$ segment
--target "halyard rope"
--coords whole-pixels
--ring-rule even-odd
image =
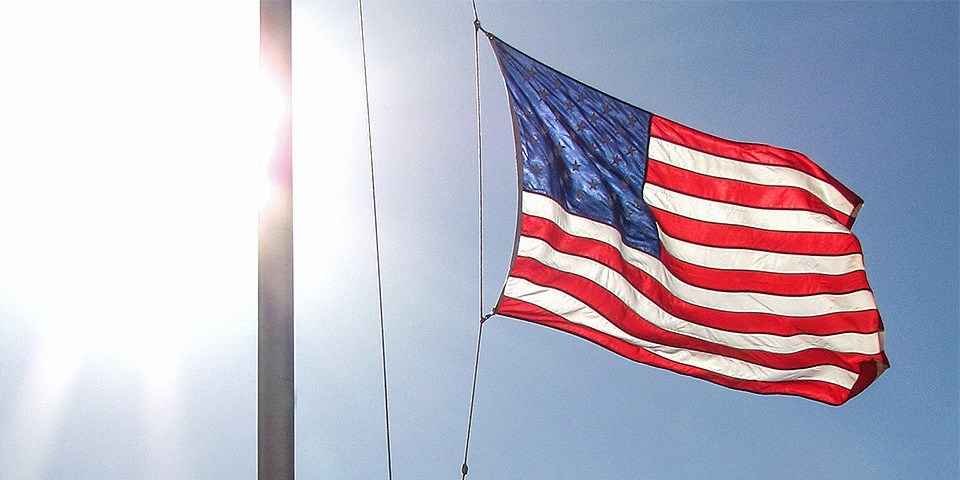
[[[475,0],[471,0],[474,16],[474,33],[476,88],[476,125],[477,133],[478,183],[479,267],[478,308],[481,312],[477,340],[476,353],[467,428],[463,463],[461,468],[462,480],[466,477],[468,470],[468,456],[475,400],[483,325],[493,312],[483,315],[483,183],[481,101],[480,80],[479,42],[478,37],[482,30],[477,11]]]
[[[374,227],[374,233],[377,273],[377,286],[380,332],[381,354],[382,364],[386,445],[388,473],[388,480],[392,480],[392,465],[388,392],[385,344],[381,265],[380,254],[377,203],[372,137],[369,91],[364,29],[362,0],[358,0],[364,81],[368,146]]]

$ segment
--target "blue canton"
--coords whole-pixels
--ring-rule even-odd
[[[659,241],[654,220],[648,207],[641,198],[645,179],[651,114],[590,87],[544,65],[492,37],[491,40],[500,59],[519,133],[523,190],[550,196],[570,212],[611,226],[620,232],[625,244],[659,257]]]

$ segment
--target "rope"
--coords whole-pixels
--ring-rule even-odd
[[[388,471],[388,480],[392,480],[392,465],[388,392],[385,344],[381,262],[376,193],[370,106],[368,77],[365,45],[362,0],[358,0],[363,67],[365,94],[368,146],[373,213],[375,249],[377,270],[377,287],[380,329],[380,339],[383,379],[384,408],[385,418],[386,444]]]
[[[475,400],[478,370],[483,326],[486,320],[492,316],[495,312],[491,312],[484,315],[480,318],[480,324],[478,334],[473,379],[467,429],[464,459],[461,470],[462,476],[462,480],[466,477],[468,470],[467,458],[469,449]]]
[[[478,158],[478,234],[479,262],[478,269],[479,275],[478,298],[478,308],[482,313],[483,303],[483,189],[482,140],[481,117],[481,103],[479,50],[478,33],[482,30],[479,19],[478,20],[475,0],[471,0],[473,4],[475,33],[474,37],[475,55],[476,88],[477,136]]]
[[[478,236],[479,252],[479,270],[478,306],[482,313],[483,303],[483,175],[482,152],[481,105],[480,80],[479,43],[478,36],[482,29],[477,13],[476,0],[471,0],[474,16],[475,33],[474,37],[476,84],[476,93],[478,164],[478,216],[479,232]],[[481,316],[477,339],[476,354],[472,385],[463,463],[461,468],[462,480],[466,478],[468,471],[468,457],[475,401],[478,372],[483,326],[486,320],[492,316],[493,312]]]

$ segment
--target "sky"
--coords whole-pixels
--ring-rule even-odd
[[[638,107],[725,138],[775,145],[804,153],[866,200],[855,227],[885,327],[890,368],[869,389],[839,408],[795,397],[753,395],[628,361],[589,342],[534,324],[495,316],[484,325],[467,478],[948,479],[960,476],[960,238],[960,28],[958,3],[756,3],[539,2],[478,0],[483,28],[544,63]],[[251,479],[256,477],[256,263],[260,160],[267,144],[258,112],[271,98],[259,72],[257,2],[167,0],[160,2],[16,2],[0,20],[0,309],[0,478],[49,479]],[[366,1],[364,15],[378,214],[393,476],[397,479],[458,478],[463,457],[479,316],[495,304],[511,259],[516,226],[516,160],[506,94],[490,45],[480,38],[483,201],[482,258],[480,244],[473,11],[469,1]],[[387,475],[373,218],[357,2],[347,0],[293,1],[296,474],[301,479],[376,479]]]

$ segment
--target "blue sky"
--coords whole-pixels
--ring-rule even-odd
[[[535,325],[494,316],[484,330],[468,478],[957,478],[960,447],[958,266],[960,44],[957,3],[697,3],[480,1],[477,6],[484,28],[547,64],[639,107],[725,138],[771,144],[803,152],[866,200],[854,230],[862,242],[868,275],[884,319],[891,369],[862,394],[839,408],[791,397],[751,395],[628,361],[583,340]],[[0,22],[6,86],[0,89],[0,366],[0,478],[254,478],[256,474],[256,240],[260,138],[257,133],[258,43],[256,2],[174,0],[133,6],[125,2],[33,6],[20,2]],[[483,301],[478,300],[477,178],[472,10],[469,2],[370,1],[364,5],[380,230],[394,479],[457,478],[462,457],[479,312],[493,306],[510,262],[516,218],[515,153],[504,88],[490,46],[480,39],[484,158]],[[295,239],[296,257],[296,465],[298,478],[387,478],[366,129],[356,1],[294,2]]]

